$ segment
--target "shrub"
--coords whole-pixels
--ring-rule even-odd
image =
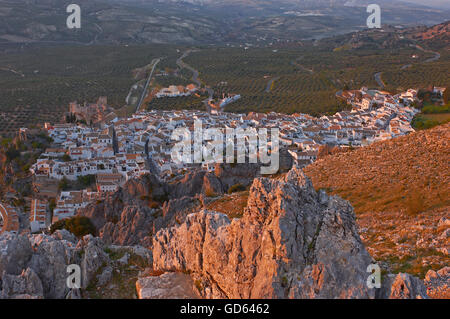
[[[228,189],[228,194],[231,194],[237,192],[245,191],[246,189],[246,187],[241,184],[236,184],[232,186]]]
[[[68,190],[70,187],[69,181],[64,177],[58,184],[58,190],[63,191]]]
[[[79,184],[84,187],[87,187],[94,184],[96,181],[95,175],[87,175],[85,176],[79,176],[77,179]]]
[[[65,229],[67,230],[79,238],[89,234],[95,235],[96,231],[95,227],[89,218],[80,216],[76,216],[68,219],[61,220],[53,224],[50,229],[50,232],[53,233],[57,230]]]
[[[62,156],[61,159],[65,162],[70,162],[71,160],[71,159],[70,155],[66,154]]]

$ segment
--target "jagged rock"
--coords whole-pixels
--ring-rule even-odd
[[[56,230],[52,235],[53,238],[60,240],[65,240],[70,242],[74,244],[76,244],[78,240],[77,240],[76,236],[71,233],[65,229],[61,229],[63,230]]]
[[[390,274],[386,276],[383,280],[381,289],[377,291],[378,295],[376,296],[379,298],[388,299],[423,299],[428,298],[427,296],[426,289],[422,281],[415,277],[405,273],[401,273],[396,275]]]
[[[337,197],[330,197],[325,202],[325,197],[316,193],[311,183],[299,169],[293,169],[284,177],[276,180],[264,178],[256,179],[251,188],[247,207],[242,219],[230,221],[226,215],[207,211],[189,215],[181,226],[159,231],[153,239],[153,266],[155,270],[163,271],[192,272],[193,277],[202,282],[201,296],[211,298],[374,298],[374,291],[367,288],[366,281],[368,274],[366,270],[372,259],[365,249],[358,234],[354,213],[349,203]]]
[[[110,244],[126,246],[139,244],[148,247],[152,245],[152,236],[162,228],[170,227],[183,222],[187,214],[192,212],[194,208],[200,204],[198,197],[202,194],[223,194],[232,186],[236,184],[247,186],[251,183],[255,176],[259,176],[260,164],[231,165],[223,164],[217,166],[215,172],[196,171],[188,173],[178,180],[169,184],[158,180],[154,175],[149,174],[137,179],[131,180],[115,193],[106,197],[102,202],[94,203],[79,211],[78,215],[88,217],[92,222],[98,231],[99,236],[103,239],[106,244]],[[156,203],[162,204],[162,217],[160,208],[150,210],[149,205]]]
[[[160,229],[174,226],[184,222],[187,215],[195,211],[200,205],[200,201],[196,198],[186,196],[178,199],[173,199],[165,202],[162,208],[162,216],[156,219],[154,225],[153,233],[157,234],[155,233]]]
[[[108,286],[115,272],[119,272],[122,267],[133,269],[137,273],[137,269],[144,269],[152,264],[152,252],[142,246],[115,246],[107,247],[100,238],[89,235],[84,237],[77,243],[72,234],[65,231],[59,231],[50,236],[45,234],[23,236],[7,233],[1,235],[0,240],[1,264],[4,270],[0,274],[0,298],[24,298],[77,299],[91,295],[89,291],[84,289],[94,282],[96,286]],[[67,285],[68,265],[80,265],[81,271],[82,289],[70,289]],[[116,252],[125,252],[128,256],[127,266],[113,261],[107,253]],[[15,254],[15,248],[22,248],[22,254]],[[112,292],[113,296],[121,296],[120,292]],[[130,280],[129,275],[125,274],[126,280]],[[13,260],[8,259],[9,256],[15,256]],[[6,252],[11,254],[6,256]],[[24,253],[28,249],[28,253]]]
[[[147,246],[152,242],[150,238],[153,227],[153,223],[155,219],[154,210],[147,207],[137,206],[126,206],[123,210],[119,220],[117,223],[108,222],[99,231],[100,236],[106,244],[127,245],[134,245],[139,244]]]
[[[3,274],[3,272],[10,274],[17,275],[21,274],[22,270],[25,269],[32,255],[32,251],[30,243],[28,239],[25,235],[18,235],[11,233],[7,232],[7,233],[0,234],[0,274]]]
[[[104,286],[108,283],[109,283],[112,277],[113,273],[113,268],[110,266],[108,266],[104,268],[103,272],[99,275],[97,277],[97,285],[100,286]]]
[[[139,278],[136,284],[139,299],[196,299],[199,297],[194,288],[194,284],[189,275],[178,273],[166,273],[157,277],[151,277]]]
[[[79,264],[80,258],[75,245],[68,241],[64,240],[58,240],[50,236],[40,234],[30,237],[30,241],[34,251],[29,263],[28,266],[34,270],[41,280],[44,290],[44,294],[45,298],[58,299],[64,298],[68,292],[68,289],[66,281],[68,276],[67,271],[67,267],[72,264]]]
[[[101,229],[108,223],[116,224],[121,221],[122,216],[126,210],[127,207],[134,207],[139,211],[145,213],[149,213],[149,210],[144,199],[152,197],[165,197],[167,185],[160,183],[156,177],[152,175],[146,175],[138,179],[134,179],[129,181],[115,193],[106,197],[102,202],[97,203],[93,203],[80,211],[78,215],[88,217],[93,223],[97,230]]]
[[[96,238],[91,235],[85,235],[79,243],[77,247],[83,249],[84,253],[81,262],[82,288],[86,288],[91,280],[96,276],[99,269],[103,267],[107,266],[110,261],[109,256],[105,253],[104,248],[104,244],[100,238]]]
[[[425,277],[424,283],[427,288],[427,293],[431,298],[450,299],[450,267],[446,267],[436,272],[436,271],[431,270],[428,271]]]
[[[35,272],[30,268],[28,268],[22,272],[22,274],[17,276],[4,273],[2,277],[2,289],[0,295],[0,299],[41,299],[44,297],[44,293],[41,281]]]

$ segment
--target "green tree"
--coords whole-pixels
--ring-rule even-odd
[[[72,160],[70,156],[71,155],[65,154],[64,154],[61,159],[65,162],[70,162]]]
[[[89,218],[82,216],[76,216],[71,218],[58,221],[51,226],[50,231],[53,234],[57,230],[65,229],[67,230],[79,238],[89,234],[95,235],[97,230]]]
[[[58,190],[61,191],[65,191],[69,189],[70,185],[68,179],[66,177],[62,177],[64,178],[59,182],[58,186]]]

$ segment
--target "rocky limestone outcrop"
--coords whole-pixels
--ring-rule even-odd
[[[189,275],[178,273],[166,273],[160,276],[140,278],[136,283],[136,287],[139,299],[198,299],[199,295],[195,291],[193,281]]]
[[[75,299],[105,296],[107,298],[136,298],[136,290],[123,288],[136,282],[139,272],[149,267],[152,263],[152,256],[151,251],[141,246],[127,246],[107,245],[101,238],[87,235],[79,239],[66,230],[58,230],[51,235],[19,235],[7,232],[0,235],[0,299],[22,298],[33,299]],[[68,270],[68,265],[79,265],[81,273],[81,288],[72,288],[67,287]]]
[[[80,257],[76,248],[76,242],[67,240],[72,237],[69,235],[61,235],[61,233],[69,233],[65,231],[59,231],[56,237],[40,234],[29,237],[30,244],[33,250],[33,253],[27,266],[34,270],[41,280],[44,290],[45,297],[55,299],[64,298],[68,290],[66,283],[67,273],[67,266],[73,264],[79,264]],[[56,238],[67,238],[62,240]]]
[[[79,262],[79,255],[76,249],[73,235],[64,230],[62,231],[57,231],[54,236],[50,236],[41,234],[37,235],[18,235],[10,233],[5,233],[0,236],[0,249],[2,253],[0,257],[2,288],[2,297],[7,298],[19,295],[27,295],[37,298],[64,298],[68,291],[66,284],[67,273],[66,270],[68,265]]]
[[[134,245],[139,244],[147,246],[151,245],[151,238],[154,220],[156,211],[146,207],[134,206],[127,206],[123,208],[119,221],[115,223],[113,222],[107,222],[99,231],[99,236],[107,243],[122,245]]]
[[[77,245],[77,249],[78,249],[84,252],[80,264],[81,268],[82,288],[87,288],[92,279],[96,276],[97,271],[102,267],[106,266],[109,262],[109,256],[105,253],[104,249],[105,247],[103,242],[100,238],[96,238],[91,235],[87,235],[80,240]]]
[[[294,168],[286,175],[277,179],[260,178],[255,180],[250,190],[249,200],[242,219],[229,220],[226,215],[205,210],[188,216],[181,226],[160,230],[153,239],[153,266],[155,271],[188,272],[198,285],[201,296],[208,298],[375,298],[375,290],[367,288],[366,281],[368,277],[367,268],[373,261],[362,243],[358,233],[353,210],[348,202],[337,197],[330,197],[323,192],[316,192],[308,178],[299,170]],[[410,291],[410,295],[398,293],[395,287],[401,285],[398,281],[393,282],[388,297],[423,296],[422,292],[423,286],[412,277],[401,277]]]
[[[450,267],[445,267],[438,271],[430,270],[426,274],[424,282],[427,289],[427,295],[433,298],[446,299],[450,299]]]
[[[422,281],[415,277],[405,273],[400,273],[396,275],[390,274],[385,277],[382,282],[382,288],[377,291],[377,298],[386,299],[423,299],[428,298],[425,287]]]
[[[16,235],[7,232],[0,235],[0,274],[5,272],[8,274],[17,275],[21,274],[22,270],[26,268],[26,266],[31,258],[32,252],[31,246],[27,236],[20,235]]]
[[[42,284],[40,279],[35,272],[30,268],[25,269],[27,270],[23,270],[22,274],[17,276],[8,274],[5,272],[2,277],[2,289],[0,292],[0,299],[44,299],[44,292]]]
[[[95,238],[89,235],[78,241],[75,236],[65,230],[58,230],[51,236],[42,234],[36,235],[19,235],[8,233],[0,234],[0,265],[1,269],[0,276],[0,298],[40,298],[61,299],[75,296],[80,293],[72,291],[67,287],[67,267],[74,264],[79,265],[81,269],[82,288],[86,288],[95,277],[99,269],[111,263],[109,256],[105,252],[105,247],[100,238]]]
[[[337,197],[329,197],[324,193],[317,193],[301,170],[293,169],[281,179],[260,178],[255,180],[251,188],[248,204],[242,219],[230,221],[226,215],[207,211],[189,215],[183,225],[175,228],[161,230],[153,239],[153,265],[156,270],[165,271],[191,271],[194,279],[202,281],[202,297],[214,298],[321,298],[352,297],[367,298],[374,297],[374,292],[368,289],[365,283],[368,275],[365,268],[373,261],[362,244],[358,234],[353,211],[349,203]]]
[[[121,188],[117,192],[106,197],[103,201],[94,203],[81,210],[77,215],[88,217],[97,229],[99,235],[106,244],[125,245],[142,245],[149,248],[152,243],[152,237],[160,229],[182,223],[188,214],[198,210],[205,195],[221,195],[227,192],[231,186],[238,184],[245,186],[250,185],[255,177],[260,175],[260,164],[231,165],[227,164],[217,164],[215,172],[197,171],[190,172],[169,183],[160,181],[155,175],[149,174],[137,179],[130,180]]]

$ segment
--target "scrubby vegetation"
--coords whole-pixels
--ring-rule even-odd
[[[220,212],[227,215],[231,219],[236,218],[240,218],[243,216],[244,210],[247,206],[247,203],[249,195],[249,191],[244,191],[242,192],[238,192],[218,198],[207,205],[207,209],[215,211]]]
[[[423,277],[429,269],[440,269],[450,263],[445,251],[447,239],[445,222],[440,222],[448,217],[448,209],[450,202],[447,194],[450,181],[448,167],[450,132],[450,123],[428,130],[420,131],[401,138],[377,143],[365,148],[326,157],[307,167],[304,171],[312,180],[315,187],[340,196],[350,201],[355,209],[362,239],[372,256],[391,272],[407,272]]]
[[[429,129],[437,126],[443,124],[450,122],[450,113],[445,113],[443,114],[419,114],[413,119],[412,124],[413,128],[417,129],[415,130],[420,130]]]
[[[413,215],[433,208],[446,206],[450,203],[446,194],[450,180],[450,172],[444,168],[448,167],[450,132],[450,123],[433,129],[414,133],[403,137],[373,144],[367,147],[325,158],[309,166],[305,170],[312,180],[316,188],[328,189],[348,200],[353,204],[357,213],[374,211],[378,212],[387,211],[401,211],[408,212]]]
[[[26,138],[20,138],[17,136],[13,138],[4,138],[0,140],[0,195],[6,191],[17,193],[20,202],[25,197],[31,195],[31,174],[29,170],[31,166],[47,147],[51,146],[52,140],[42,131],[37,130],[26,135]]]
[[[96,230],[90,219],[86,217],[81,217],[77,216],[72,218],[61,220],[55,223],[51,227],[50,232],[53,233],[57,230],[65,229],[67,230],[76,236],[80,238],[86,235],[90,234],[94,235],[96,234]]]
[[[228,189],[228,194],[231,194],[237,192],[245,191],[246,189],[246,187],[241,184],[236,184],[232,186]]]

